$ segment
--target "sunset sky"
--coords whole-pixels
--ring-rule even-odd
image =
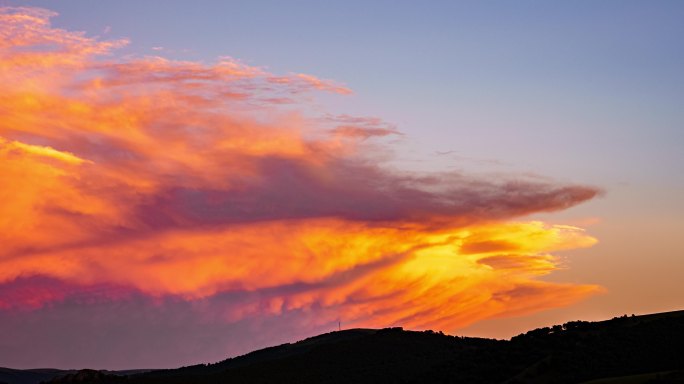
[[[684,3],[676,1],[481,2],[321,1],[0,1],[0,366],[19,368],[159,368],[212,362],[260,348],[343,328],[402,326],[409,329],[434,329],[457,335],[507,338],[533,328],[574,320],[599,320],[621,315],[684,309]]]

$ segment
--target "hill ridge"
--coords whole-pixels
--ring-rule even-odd
[[[576,383],[621,376],[635,376],[634,383],[680,383],[684,382],[684,327],[684,310],[633,316],[625,315],[598,322],[571,321],[564,324],[538,328],[504,340],[445,335],[440,332],[404,330],[400,328],[369,329],[361,328],[325,333],[290,343],[269,347],[213,363],[133,374],[101,371],[64,371],[61,377],[42,378],[43,382],[56,384],[77,382],[142,384],[205,383],[349,383],[420,383],[424,382],[507,383]],[[10,384],[37,384],[39,381],[8,381],[5,371],[32,373],[31,371],[0,370],[0,380]]]

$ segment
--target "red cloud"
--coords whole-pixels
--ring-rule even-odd
[[[339,140],[339,136],[362,138],[397,134],[396,128],[376,118],[337,117],[309,118],[309,107],[298,97],[302,92],[325,91],[346,95],[352,91],[336,83],[301,74],[278,76],[227,57],[212,65],[150,57],[128,59],[112,56],[125,41],[100,41],[82,34],[50,27],[48,11],[30,8],[1,8],[0,13],[0,81],[0,225],[0,311],[72,303],[74,297],[90,296],[109,301],[130,300],[130,292],[160,300],[216,303],[207,313],[226,322],[315,311],[301,326],[313,329],[341,317],[349,325],[457,328],[487,317],[524,313],[568,304],[598,289],[594,286],[554,284],[536,279],[556,269],[555,250],[589,246],[595,241],[578,229],[538,223],[510,223],[513,218],[531,213],[564,209],[594,197],[599,192],[591,187],[531,181],[516,177],[505,180],[487,180],[459,174],[420,175],[390,171],[354,140]],[[258,294],[258,301],[223,301],[224,296]],[[287,110],[278,107],[284,100],[291,104]]]

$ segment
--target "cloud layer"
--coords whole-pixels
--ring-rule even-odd
[[[533,213],[564,209],[594,197],[599,192],[591,187],[531,181],[521,177],[493,180],[458,174],[415,174],[390,170],[373,154],[380,138],[401,133],[378,118],[341,115],[314,116],[308,100],[319,91],[347,95],[352,91],[338,83],[303,74],[276,75],[225,56],[213,64],[173,61],[160,57],[118,58],[115,51],[127,41],[103,41],[50,26],[51,11],[32,8],[0,8],[0,225],[0,328],[22,316],[39,320],[76,307],[147,308],[156,315],[135,321],[182,321],[187,330],[202,322],[233,326],[250,319],[265,324],[283,318],[294,336],[320,331],[341,319],[346,326],[436,328],[450,331],[485,318],[526,313],[571,303],[597,290],[596,286],[551,283],[536,279],[559,268],[552,251],[589,246],[596,241],[578,228],[534,222],[513,222],[514,218]],[[55,333],[79,323],[57,320],[52,326]],[[244,342],[226,353],[243,351],[259,344]],[[176,363],[177,356],[163,355],[156,364]],[[13,341],[20,344],[31,335],[18,334]],[[91,325],[103,320],[94,314]],[[192,311],[192,321],[182,314]]]

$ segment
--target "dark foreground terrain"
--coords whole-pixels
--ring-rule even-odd
[[[268,348],[213,364],[192,366],[169,370],[159,370],[141,373],[85,370],[79,371],[40,371],[50,376],[37,378],[36,371],[0,370],[0,380],[10,384],[37,383],[124,383],[128,384],[219,383],[557,383],[684,383],[684,311],[641,316],[625,316],[602,322],[575,321],[547,328],[536,329],[507,340],[453,337],[430,331],[423,332],[405,331],[399,328],[380,329],[354,329],[320,335],[295,343]]]

